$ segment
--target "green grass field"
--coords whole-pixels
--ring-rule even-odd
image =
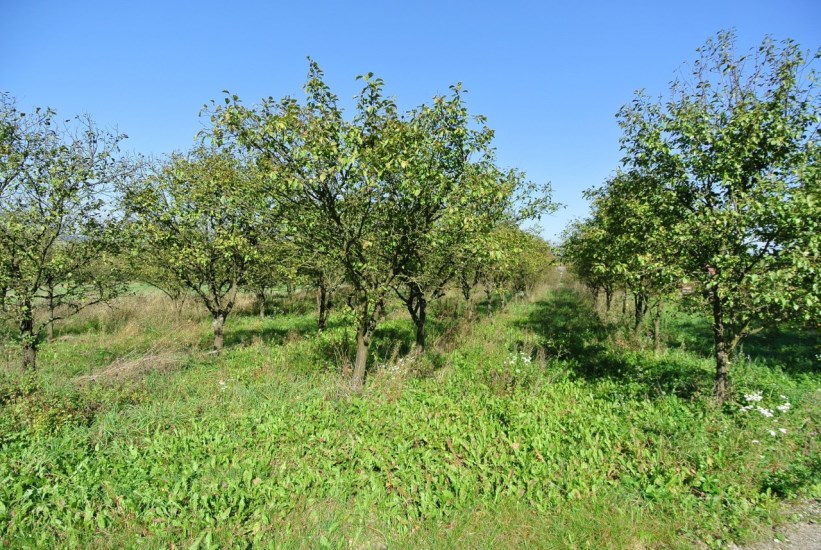
[[[666,318],[667,350],[658,356],[616,325],[603,324],[584,299],[568,288],[546,290],[471,325],[461,321],[456,300],[439,305],[429,351],[422,357],[405,355],[413,339],[412,324],[396,310],[377,333],[365,392],[357,395],[347,390],[355,337],[350,319],[337,311],[325,333],[317,334],[312,313],[303,316],[298,303],[260,321],[249,302],[227,324],[225,353],[209,355],[209,321],[194,305],[185,306],[179,319],[157,293],[123,298],[116,309],[98,308],[57,327],[55,342],[42,346],[37,374],[23,378],[16,369],[15,349],[5,348],[0,402],[0,545],[15,547],[176,548],[324,547],[683,548],[755,539],[790,516],[784,507],[794,500],[821,497],[821,381],[818,334],[796,332],[763,334],[747,343],[732,369],[736,400],[718,408],[710,397],[713,372],[706,324],[697,317],[678,314]]]

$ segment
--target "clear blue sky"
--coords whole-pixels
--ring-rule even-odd
[[[545,237],[555,239],[569,219],[588,211],[580,192],[606,178],[619,165],[618,128],[613,114],[640,88],[661,95],[684,62],[694,59],[694,49],[721,29],[736,28],[741,47],[756,45],[767,33],[776,38],[794,37],[805,49],[821,46],[821,0],[754,1],[606,2],[381,2],[115,1],[0,0],[0,89],[11,93],[25,110],[35,105],[55,107],[62,116],[89,112],[99,124],[117,127],[130,136],[125,148],[146,153],[161,153],[189,147],[201,125],[197,114],[204,103],[228,89],[250,104],[265,96],[300,95],[309,55],[320,63],[332,88],[345,100],[359,91],[354,76],[371,71],[382,77],[402,108],[412,108],[460,81],[469,91],[469,110],[487,116],[494,131],[500,165],[522,168],[534,181],[552,181],[556,199],[567,207],[541,223]]]

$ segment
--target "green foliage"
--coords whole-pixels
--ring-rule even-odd
[[[768,39],[755,51],[743,56],[733,52],[734,35],[725,32],[699,50],[700,58],[692,65],[693,82],[681,80],[673,83],[671,100],[662,107],[641,96],[620,112],[626,165],[655,177],[652,190],[657,201],[669,205],[667,240],[676,248],[679,267],[689,280],[716,294],[732,335],[744,334],[751,323],[762,320],[817,319],[821,313],[817,282],[819,219],[818,141],[817,125],[821,111],[818,95],[813,91],[814,76],[798,46],[788,41],[780,45]]]
[[[485,253],[478,253],[465,263],[463,268],[473,271],[473,278],[484,286],[490,300],[493,292],[499,291],[504,295],[510,292],[523,293],[532,292],[536,284],[542,280],[552,261],[552,254],[547,243],[538,236],[527,232],[512,224],[499,224],[488,236],[485,241]]]
[[[0,380],[0,405],[4,413],[0,418],[0,446],[54,435],[66,426],[77,425],[88,425],[93,419],[98,405],[89,400],[77,391],[59,392],[44,390],[37,379],[31,376],[15,377],[4,375]]]
[[[729,355],[742,340],[763,325],[793,320],[804,323],[821,317],[821,289],[818,285],[819,229],[818,125],[821,109],[811,62],[791,40],[778,44],[767,38],[757,50],[741,56],[734,51],[734,34],[724,32],[706,43],[692,67],[692,78],[673,81],[670,100],[657,104],[641,93],[619,112],[626,173],[619,175],[588,196],[593,199],[594,216],[571,230],[566,243],[567,254],[576,262],[579,274],[596,286],[621,280],[640,297],[648,291],[665,294],[687,284],[712,316],[716,363],[716,395],[720,401],[728,394]]]
[[[691,81],[675,81],[670,102],[655,104],[642,95],[620,112],[625,170],[588,194],[593,214],[569,229],[561,252],[584,282],[610,299],[618,287],[635,296],[636,329],[651,301],[655,312],[655,354],[624,342],[624,332],[564,285],[540,298],[504,304],[509,293],[533,293],[553,258],[548,244],[519,225],[555,209],[548,186],[534,185],[519,171],[498,168],[485,118],[469,116],[461,87],[401,114],[379,79],[367,74],[352,117],[346,118],[317,65],[311,61],[303,102],[287,97],[246,109],[235,95],[206,111],[212,121],[199,148],[167,158],[122,185],[122,217],[102,198],[122,176],[115,149],[122,136],[104,134],[84,119],[75,126],[57,124],[53,111],[20,114],[6,94],[0,102],[0,292],[4,316],[16,324],[30,366],[45,326],[111,297],[123,287],[116,228],[126,226],[132,272],[179,303],[173,323],[137,296],[139,307],[66,319],[60,338],[48,344],[39,372],[0,370],[0,545],[14,547],[263,547],[480,546],[655,547],[726,544],[774,521],[783,498],[821,497],[817,352],[819,219],[818,104],[813,73],[795,44],[766,41],[751,56],[735,56],[732,35],[724,32],[700,50]],[[285,284],[289,290],[276,317],[233,316],[225,353],[204,353],[209,322],[181,305],[193,293],[209,311],[215,349],[223,348],[224,326],[233,309],[252,311],[243,289],[253,291],[264,315],[266,290]],[[483,285],[490,313],[497,291],[504,307],[474,323],[470,292]],[[444,297],[457,277],[466,301],[467,321],[450,295],[426,317],[427,304]],[[742,348],[740,341],[769,322],[794,322],[795,333],[762,333]],[[305,314],[308,291],[290,292],[296,285],[317,285],[318,322]],[[686,284],[695,290],[666,316],[661,306]],[[718,405],[712,400],[707,349],[714,346]],[[725,387],[732,353],[738,394],[734,400]],[[678,329],[661,354],[662,319]],[[676,311],[689,305],[707,306],[711,319]],[[337,291],[345,292],[350,310],[331,309]],[[364,385],[367,355],[377,358]],[[426,325],[435,344],[425,348]]]
[[[135,181],[125,190],[123,206],[135,244],[131,252],[135,260],[150,265],[151,272],[160,282],[154,284],[164,287],[172,294],[183,288],[195,294],[214,318],[215,349],[221,350],[223,323],[234,307],[239,287],[247,279],[249,267],[262,256],[263,249],[260,245],[263,227],[259,219],[259,180],[252,168],[245,165],[228,150],[197,148],[188,155],[174,155],[166,163],[158,165],[145,177]]]
[[[450,97],[436,97],[432,103],[400,115],[393,100],[384,95],[382,79],[365,75],[352,120],[346,120],[317,63],[310,64],[304,104],[288,97],[278,101],[269,98],[256,108],[245,108],[236,97],[226,98],[226,106],[214,104],[210,111],[213,127],[208,137],[217,143],[239,143],[252,154],[267,177],[267,192],[273,203],[280,205],[289,237],[309,256],[317,254],[341,268],[353,290],[351,303],[358,316],[358,350],[353,376],[354,387],[361,389],[370,342],[384,312],[386,299],[394,289],[403,297],[423,332],[425,303],[439,296],[457,270],[455,261],[470,254],[490,231],[516,208],[522,219],[535,216],[552,206],[547,195],[539,195],[518,171],[502,171],[495,166],[491,146],[492,132],[481,117],[469,118],[460,86],[453,86]]]
[[[126,136],[107,133],[98,129],[87,116],[59,123],[52,110],[35,110],[31,117],[16,110],[12,101],[4,94],[0,114],[0,135],[4,140],[0,148],[0,198],[0,296],[3,316],[19,327],[19,338],[24,349],[23,362],[25,367],[34,368],[38,344],[45,329],[57,320],[74,314],[92,304],[109,300],[121,290],[114,254],[119,247],[115,214],[105,205],[104,197],[124,174],[124,164],[117,158],[118,144]],[[42,314],[36,310],[43,304],[47,310]]]

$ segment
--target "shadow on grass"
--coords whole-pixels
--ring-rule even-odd
[[[529,317],[519,323],[522,327],[533,331],[540,336],[540,344],[546,357],[560,358],[573,376],[592,382],[608,380],[621,384],[641,387],[645,395],[655,397],[671,393],[686,398],[711,389],[712,383],[712,374],[695,361],[687,361],[682,357],[667,355],[655,357],[649,354],[617,350],[608,345],[608,339],[619,329],[614,325],[604,323],[583,298],[571,290],[559,289],[547,298],[536,303],[536,307]]]
[[[250,326],[227,326],[225,333],[225,345],[229,346],[245,344],[258,340],[268,344],[281,345],[289,339],[296,339],[314,335],[319,332],[316,318],[310,316],[306,317],[289,317],[282,319],[269,315],[265,320],[259,321]],[[343,326],[344,322],[340,319],[332,318],[328,320],[326,329],[330,331]]]
[[[821,351],[821,341],[817,329],[794,327],[771,328],[745,338],[736,350],[736,357],[743,356],[753,361],[761,363],[770,368],[779,368],[788,375],[800,375],[820,372],[821,363],[815,358]],[[713,357],[713,342],[711,329],[708,321],[695,315],[680,315],[673,318],[669,325],[672,345],[692,351],[702,357],[709,358]]]
[[[413,323],[408,319],[392,319],[381,324],[376,330],[370,345],[367,366],[368,375],[378,369],[380,365],[397,361],[414,353],[416,335]],[[319,362],[339,368],[351,368],[355,360],[357,344],[357,333],[354,327],[340,321],[336,324],[329,323],[329,330],[317,339],[314,353]],[[424,356],[433,365],[443,366],[440,354],[431,345],[452,322],[447,320],[430,320],[426,323],[428,344]]]
[[[773,329],[761,332],[748,338],[742,343],[740,352],[771,366],[778,366],[785,372],[789,374],[804,374],[821,372],[821,363],[816,358],[821,352],[821,338],[819,338],[818,330],[808,329],[781,330]]]
[[[283,292],[277,292],[267,295],[265,307],[266,317],[280,314],[289,315],[307,315],[316,314],[316,301],[313,295],[298,290],[289,296]],[[232,314],[238,317],[247,318],[259,317],[259,304],[254,296],[246,303],[242,304],[235,308]]]

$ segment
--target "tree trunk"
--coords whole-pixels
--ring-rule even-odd
[[[219,352],[223,349],[224,343],[224,324],[227,315],[224,313],[219,313],[214,315],[212,326],[214,334],[214,351]]]
[[[426,318],[426,305],[423,301],[420,307],[418,318],[416,321],[416,349],[420,354],[424,352],[426,344],[426,332],[425,328]]]
[[[36,342],[34,342],[32,337],[32,341],[26,340],[23,345],[23,362],[22,366],[24,371],[34,370],[36,367],[36,361],[37,349]]]
[[[30,302],[24,304],[23,315],[20,324],[20,333],[22,341],[23,352],[22,363],[22,367],[24,371],[33,370],[36,368],[37,340],[34,330],[34,326],[33,311]]]
[[[622,308],[622,318],[626,317],[627,307],[627,290],[626,287],[623,291]]]
[[[605,314],[609,314],[611,307],[612,299],[613,295],[613,291],[611,287],[607,286],[605,289]]]
[[[638,330],[638,329],[642,322],[645,310],[644,297],[642,292],[638,292],[634,294],[635,317],[634,326],[634,330]]]
[[[460,272],[460,287],[462,295],[466,302],[470,302],[472,285],[470,283],[466,274]]]
[[[363,388],[367,362],[368,353],[372,332],[367,326],[367,322],[361,321],[357,333],[357,351],[353,373],[352,386],[353,391],[360,392]]]
[[[183,308],[185,304],[186,296],[182,293],[172,296],[172,301],[174,306],[175,314],[175,318],[178,322],[181,319],[182,315]]]
[[[717,288],[713,288],[711,294],[711,298],[713,314],[713,329],[715,349],[716,369],[716,373],[714,391],[716,399],[719,403],[723,403],[727,397],[729,386],[728,376],[730,363],[729,358],[729,350],[727,344],[727,336],[724,323],[723,314],[723,310]]]
[[[413,284],[410,289],[410,299],[407,303],[407,308],[415,325],[416,331],[416,351],[420,353],[424,352],[426,339],[425,325],[426,321],[426,311],[427,301],[423,293],[419,287]]]
[[[52,342],[54,337],[54,333],[53,329],[55,313],[54,296],[54,291],[53,287],[49,285],[48,290],[48,314],[49,316],[47,326],[47,340],[50,344]]]
[[[654,318],[653,336],[654,338],[654,350],[657,355],[661,352],[661,337],[660,333],[661,317],[662,316],[664,303],[662,299],[660,298],[656,306],[656,310]]]
[[[318,285],[319,286],[318,299],[318,328],[321,332],[326,329],[331,306],[331,294],[328,290],[324,278],[320,277]]]
[[[493,289],[489,286],[485,285],[485,292],[487,299],[488,316],[492,316],[493,310],[493,305],[492,301],[493,295]]]
[[[466,303],[466,318],[468,322],[472,322],[474,315],[474,307],[472,291],[472,286],[467,276],[462,272],[460,275],[460,287],[462,295]]]
[[[264,289],[262,290],[258,290],[256,293],[257,304],[259,309],[259,316],[260,320],[265,319],[266,307],[266,297]]]

